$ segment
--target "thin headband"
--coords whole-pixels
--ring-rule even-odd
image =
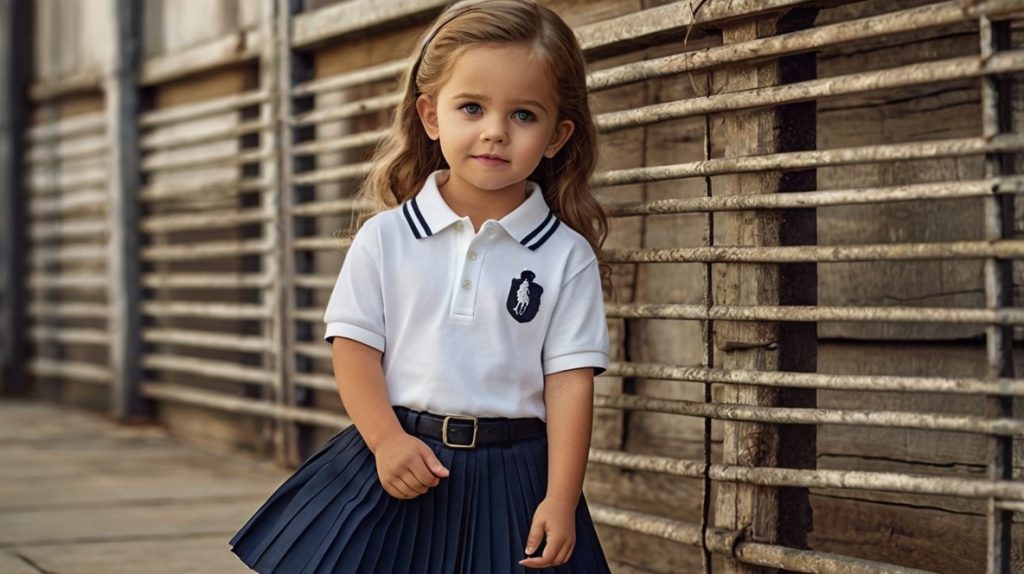
[[[410,80],[414,93],[418,94],[416,83],[416,78],[418,74],[418,69],[428,47],[439,32],[447,25],[456,18],[479,8],[480,5],[486,3],[486,0],[471,4],[449,15],[445,20],[438,24],[422,44],[420,52],[410,74]]]

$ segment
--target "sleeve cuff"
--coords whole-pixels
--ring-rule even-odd
[[[597,351],[585,351],[561,355],[550,358],[543,361],[543,373],[546,375],[567,370],[586,367],[594,367],[594,376],[598,376],[607,369],[609,363],[608,354]]]
[[[355,340],[383,352],[385,351],[385,344],[386,340],[384,336],[365,328],[349,323],[334,322],[327,323],[324,338],[326,342],[331,343],[334,336],[339,336]]]

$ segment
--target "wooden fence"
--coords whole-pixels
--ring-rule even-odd
[[[1024,219],[1014,197],[1024,190],[1024,1],[885,1],[547,1],[572,24],[588,59],[603,158],[593,182],[614,219],[605,258],[614,263],[617,298],[607,300],[614,364],[597,382],[595,433],[586,492],[615,572],[638,572],[1014,572],[1024,571],[1024,400],[1013,348],[1024,322],[1014,296],[1021,287]],[[86,26],[84,12],[46,28],[64,0],[45,0],[31,11],[16,1],[3,11],[4,69],[1,227],[4,390],[97,406],[121,418],[156,417],[193,440],[255,451],[294,466],[349,420],[341,410],[322,333],[323,310],[348,244],[336,234],[361,207],[352,198],[398,99],[397,84],[420,33],[446,3],[434,0],[369,1],[220,0],[243,25],[193,46],[153,56],[142,47],[171,27],[130,0],[99,2],[112,42],[105,67],[39,79],[41,51],[26,65],[33,30],[55,43],[61,29]]]

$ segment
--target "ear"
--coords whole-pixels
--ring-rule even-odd
[[[439,138],[437,107],[435,100],[424,93],[416,99],[416,109],[424,129],[426,133],[431,140],[437,141]]]
[[[556,126],[549,145],[545,149],[544,156],[549,159],[553,158],[569,139],[574,132],[575,124],[569,120],[561,120]]]

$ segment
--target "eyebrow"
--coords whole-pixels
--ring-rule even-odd
[[[540,101],[532,99],[522,99],[520,100],[515,100],[513,103],[517,105],[525,104],[534,106],[540,109],[546,113],[548,112],[547,107],[543,105]],[[484,101],[488,101],[490,99],[480,94],[466,93],[461,93],[456,95],[453,99],[468,99]]]

